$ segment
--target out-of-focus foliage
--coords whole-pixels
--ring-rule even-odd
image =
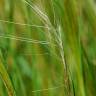
[[[96,38],[95,40],[96,34],[96,15],[95,0],[0,0],[0,78],[0,96],[95,96],[96,94],[96,74],[95,76],[96,70]]]

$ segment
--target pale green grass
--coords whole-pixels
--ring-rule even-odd
[[[96,87],[96,75],[95,77],[96,69],[96,39],[95,41],[96,29],[95,27],[96,23],[96,13],[95,4],[93,0],[0,0],[0,77],[1,75],[0,84],[0,96],[57,96],[95,96],[96,92],[95,93]]]

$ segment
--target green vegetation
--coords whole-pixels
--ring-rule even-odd
[[[0,96],[95,96],[96,94],[96,51],[96,15],[95,0],[0,0]]]

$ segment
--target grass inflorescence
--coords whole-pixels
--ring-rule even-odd
[[[96,29],[95,27],[96,23],[96,9],[94,0],[0,0],[0,96],[95,96],[96,92],[96,75],[95,77],[96,69],[96,39],[95,41]]]

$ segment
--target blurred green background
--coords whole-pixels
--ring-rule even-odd
[[[1,75],[0,82],[0,96],[96,96],[96,53],[96,9],[95,0],[0,0],[0,77]]]

